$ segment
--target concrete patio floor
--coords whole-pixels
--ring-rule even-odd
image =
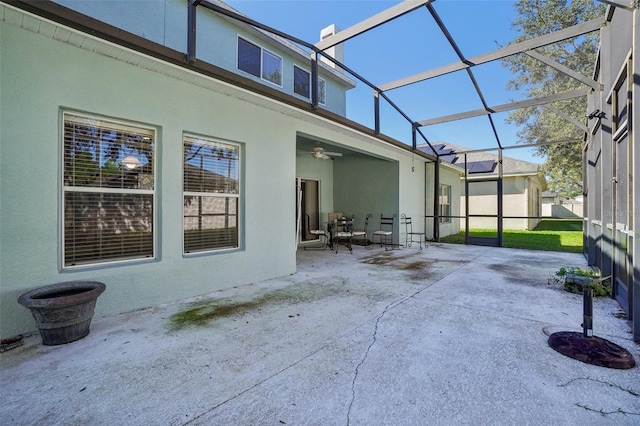
[[[354,252],[298,251],[298,272],[291,276],[217,292],[210,295],[111,317],[94,318],[89,337],[63,346],[41,346],[39,335],[28,336],[23,346],[0,354],[1,424],[6,425],[459,425],[640,425],[640,369],[618,370],[589,365],[557,353],[547,345],[548,335],[556,331],[581,331],[582,297],[547,283],[548,276],[562,266],[585,265],[583,255],[442,244],[432,244],[422,252],[416,247],[387,251],[354,246]],[[624,347],[640,362],[640,346],[632,341],[630,328],[614,300],[597,297],[594,304],[594,334]]]

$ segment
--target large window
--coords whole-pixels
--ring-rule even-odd
[[[238,219],[240,188],[240,146],[235,144],[192,135],[184,135],[183,142],[184,168],[183,172],[184,198],[183,207],[184,253],[189,253],[236,248],[238,244]]]
[[[294,65],[294,92],[297,94],[306,98],[310,98],[311,86],[311,78],[310,73]],[[325,106],[326,100],[326,83],[324,79],[318,77],[318,103]]]
[[[451,223],[451,186],[447,185],[441,184],[439,190],[439,223]]]
[[[254,44],[238,36],[237,68],[250,74],[268,81],[282,87],[282,58],[273,53]]]
[[[64,112],[63,120],[63,267],[123,260],[154,257],[155,151],[156,134],[153,129],[132,124],[114,121],[98,117]]]

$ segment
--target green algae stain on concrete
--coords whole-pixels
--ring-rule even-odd
[[[205,327],[217,319],[242,315],[249,312],[256,311],[285,303],[291,305],[338,295],[345,292],[334,285],[324,285],[301,283],[284,288],[257,295],[254,299],[249,300],[223,299],[215,299],[194,304],[172,315],[169,319],[169,328],[174,331],[192,327]]]
[[[241,314],[250,310],[258,308],[260,304],[258,300],[245,302],[235,302],[228,300],[213,300],[208,302],[202,303],[179,312],[173,315],[169,318],[171,330],[178,330],[192,326],[206,326],[209,322],[218,318]]]

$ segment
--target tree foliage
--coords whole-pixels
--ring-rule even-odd
[[[544,157],[543,172],[546,176],[549,189],[572,197],[582,192],[582,144],[583,132],[548,108],[542,107],[533,107],[516,110],[510,114],[507,121],[520,126],[522,130],[518,134],[518,142],[523,144],[556,142],[574,140],[578,143],[543,145],[536,147],[536,155]],[[516,43],[553,32],[597,18],[605,12],[605,4],[591,0],[518,0],[515,4],[517,17],[511,26],[521,34],[511,43]],[[569,76],[525,54],[519,54],[504,59],[503,63],[509,67],[514,77],[507,85],[508,89],[525,92],[526,96],[532,98],[559,93],[583,87],[583,84]],[[593,32],[585,35],[569,39],[536,49],[537,52],[588,77],[592,77],[598,46],[598,32]],[[586,112],[586,98],[579,98],[570,100],[555,102],[552,107],[582,122]]]

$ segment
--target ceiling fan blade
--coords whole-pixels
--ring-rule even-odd
[[[324,154],[327,155],[336,157],[340,157],[344,154],[336,152],[332,152],[324,151]]]

